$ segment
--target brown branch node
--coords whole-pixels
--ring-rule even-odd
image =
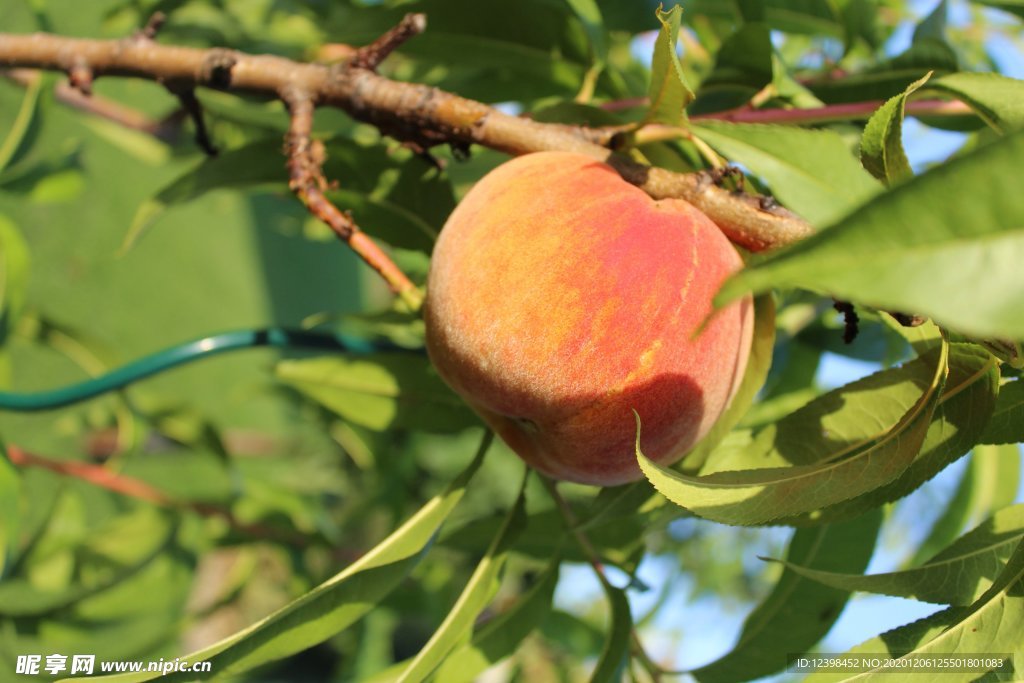
[[[390,29],[370,44],[359,49],[348,64],[351,67],[375,70],[383,60],[401,45],[413,37],[423,32],[426,28],[426,16],[421,13],[410,13],[405,15],[398,25]]]
[[[216,89],[225,90],[231,87],[232,81],[232,70],[238,62],[238,55],[232,50],[224,48],[213,48],[208,51],[203,59],[196,77],[198,82]]]
[[[68,70],[68,83],[70,87],[84,95],[89,97],[92,93],[92,88],[94,77],[93,71],[86,61],[82,59],[76,59],[72,64]]]

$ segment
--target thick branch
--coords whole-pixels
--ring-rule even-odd
[[[444,143],[478,144],[514,155],[547,150],[575,151],[612,163],[624,177],[656,198],[681,197],[703,211],[738,245],[757,251],[786,245],[809,235],[812,229],[797,216],[757,197],[738,195],[716,186],[699,173],[686,175],[644,166],[617,156],[597,142],[606,139],[607,133],[585,128],[541,123],[505,114],[486,105],[427,86],[392,81],[367,69],[345,64],[332,67],[301,63],[270,55],[251,55],[224,49],[201,49],[162,45],[146,40],[129,39],[108,41],[67,38],[46,34],[20,35],[0,34],[0,66],[68,70],[76,63],[86,64],[95,78],[103,76],[127,76],[257,94],[276,99],[290,87],[308,93],[316,105],[340,107],[359,120],[373,124],[388,135],[425,146]]]

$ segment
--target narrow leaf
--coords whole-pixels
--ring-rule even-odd
[[[755,525],[804,514],[854,498],[892,482],[909,467],[924,441],[948,371],[948,345],[944,343],[934,365],[929,382],[916,401],[897,423],[863,448],[815,455],[815,464],[719,472],[699,477],[685,476],[655,463],[643,456],[639,446],[639,416],[636,452],[641,469],[658,490],[670,500],[700,516],[726,524]]]
[[[351,422],[376,430],[410,428],[438,432],[454,431],[479,423],[478,419],[459,397],[444,384],[425,357],[397,354],[379,354],[355,358],[347,358],[336,356],[284,361],[277,365],[276,372],[279,379]]]
[[[37,72],[26,88],[20,108],[3,141],[0,145],[0,173],[8,166],[21,147],[34,119],[37,114],[40,95],[44,83],[49,84],[51,79],[43,74]]]
[[[694,94],[686,84],[676,48],[682,10],[679,6],[675,6],[667,12],[658,8],[657,17],[661,26],[655,45],[651,71],[651,80],[648,92],[650,107],[644,123],[663,123],[669,125],[678,125],[682,122],[685,108],[694,98]]]
[[[986,593],[968,607],[952,607],[926,618],[885,633],[850,650],[845,657],[849,659],[859,659],[858,655],[867,654],[909,658],[949,654],[972,655],[978,656],[1008,654],[1012,659],[1012,667],[1001,667],[1002,672],[1024,670],[1024,653],[1019,646],[1024,640],[1024,541],[1017,546],[1002,572]],[[850,670],[838,665],[826,673],[816,673],[804,679],[811,683],[852,680],[876,683],[883,681],[899,682],[908,679],[904,669],[895,667],[885,671],[875,670],[852,676]],[[976,681],[983,672],[975,669],[970,671],[942,672],[943,681]]]
[[[88,679],[132,683],[157,679],[178,683],[240,673],[264,663],[285,657],[322,642],[361,618],[404,579],[426,551],[441,525],[465,493],[467,485],[480,465],[492,439],[492,434],[488,431],[473,462],[445,491],[431,499],[412,517],[374,548],[341,572],[291,603],[249,627],[209,647],[181,658],[187,662],[211,661],[211,672],[199,675],[174,673],[164,676],[160,672],[112,676]]]
[[[1024,380],[1018,380],[1001,385],[994,411],[984,432],[980,438],[980,442],[986,444],[1006,444],[1024,442]]]
[[[510,609],[489,621],[474,634],[470,643],[459,648],[448,657],[438,670],[434,680],[448,683],[469,683],[490,667],[511,655],[525,638],[544,621],[551,609],[552,596],[558,579],[559,559],[556,555],[534,584]]]
[[[619,683],[623,678],[623,674],[628,666],[633,624],[628,599],[624,590],[605,584],[605,591],[610,607],[608,631],[603,649],[594,672],[590,679],[590,683]]]
[[[875,112],[866,124],[861,140],[860,156],[862,164],[874,176],[889,185],[914,175],[902,145],[902,124],[905,113],[906,98],[921,87],[929,78],[930,74],[908,86],[904,92],[890,99]]]
[[[697,135],[730,160],[741,164],[766,181],[774,195],[784,204],[818,227],[823,227],[833,222],[877,193],[881,187],[854,158],[844,140],[835,132],[827,130],[812,130],[783,126],[703,121],[692,128]]]
[[[916,567],[900,571],[869,575],[824,571],[787,560],[783,563],[795,573],[823,584],[848,591],[860,591],[915,599],[933,603],[957,605],[970,605],[990,588],[1002,570],[1010,556],[1024,538],[1024,504],[1002,510],[978,527],[961,537],[937,555]]]
[[[1019,276],[1019,264],[1024,257],[1024,193],[1019,191],[1017,173],[1024,151],[1024,130],[931,170],[895,188],[854,212],[828,231],[813,236],[746,269],[725,284],[717,300],[721,305],[749,291],[762,292],[774,287],[803,287],[888,310],[913,311],[970,336],[1024,339],[1024,317],[1020,303],[1024,300],[1024,279]]]
[[[981,73],[961,72],[947,75],[928,84],[928,88],[942,91],[951,94],[971,106],[987,124],[1000,133],[1007,133],[1024,125],[1024,81],[993,73]]]
[[[18,536],[19,523],[18,506],[20,488],[20,479],[14,465],[10,460],[4,444],[0,440],[0,579],[4,578],[4,571],[7,565],[8,559],[13,557]],[[0,588],[5,584],[0,583]]]
[[[813,647],[830,629],[840,615],[849,597],[849,589],[816,585],[788,568],[782,574],[771,592],[746,619],[738,641],[729,653],[717,660],[691,672],[701,683],[736,683],[772,674],[782,669],[791,659]],[[873,552],[882,520],[881,511],[875,510],[855,520],[796,531],[787,550],[787,563],[811,567],[824,572],[860,572],[866,568]]]
[[[524,485],[516,502],[509,511],[499,532],[467,583],[454,606],[426,644],[409,664],[399,679],[399,683],[418,683],[426,679],[472,628],[474,621],[487,605],[499,587],[500,576],[512,544],[525,525],[525,476]]]

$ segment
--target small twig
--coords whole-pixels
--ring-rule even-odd
[[[68,85],[76,91],[87,97],[92,95],[93,74],[91,69],[86,62],[77,59],[68,70]]]
[[[281,94],[290,112],[290,123],[285,145],[290,188],[313,215],[325,223],[369,265],[381,275],[395,293],[399,295],[414,311],[422,305],[422,296],[417,288],[389,257],[359,228],[349,213],[340,211],[324,194],[327,184],[322,172],[324,157],[323,145],[312,139],[312,128],[315,105],[312,96],[303,90],[289,89]]]
[[[717,120],[738,123],[783,124],[809,124],[860,119],[868,119],[885,102],[881,101],[866,101],[860,102],[828,105],[814,108],[776,109],[752,109],[746,106],[730,110],[696,115],[690,118],[694,121]],[[969,106],[958,100],[948,100],[928,99],[926,100],[911,100],[906,103],[906,114],[910,116],[952,116],[967,115],[973,113]]]
[[[426,28],[426,15],[419,13],[411,13],[405,15],[399,24],[389,30],[370,44],[357,50],[349,64],[354,67],[375,70],[383,60],[401,45],[413,37],[423,32]]]
[[[166,88],[177,97],[184,111],[193,123],[196,143],[209,157],[217,156],[218,151],[211,141],[204,119],[202,106],[195,94],[195,89],[190,86],[181,87],[170,84]]]
[[[284,542],[301,547],[308,545],[308,538],[266,525],[241,522],[229,510],[207,503],[180,501],[141,480],[111,470],[102,466],[78,461],[66,460],[54,460],[26,452],[16,445],[8,444],[5,449],[12,464],[22,468],[33,467],[45,469],[58,475],[80,480],[115,493],[147,502],[161,507],[191,511],[206,517],[218,517],[224,519],[232,529],[257,538]]]
[[[546,476],[540,475],[542,481],[556,505],[567,529],[573,536],[595,573],[602,587],[607,593],[616,590],[607,577],[604,566],[599,555],[587,535],[581,528],[571,507],[558,490],[556,482]],[[635,628],[631,628],[631,635],[633,646],[633,653],[651,677],[653,681],[658,682],[665,670],[652,659],[646,651]]]
[[[135,38],[144,40],[153,41],[156,37],[159,31],[167,20],[167,16],[163,12],[157,11],[149,18],[143,28],[136,32]]]

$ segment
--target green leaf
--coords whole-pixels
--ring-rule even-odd
[[[828,225],[877,193],[881,188],[856,160],[843,140],[836,132],[825,130],[812,130],[783,126],[703,121],[692,127],[697,135],[730,160],[742,164],[767,182],[772,193],[784,204],[818,227]]]
[[[479,420],[459,397],[446,386],[425,357],[401,354],[376,354],[354,358],[327,356],[304,360],[283,361],[276,366],[276,374],[279,379],[349,421],[376,430],[403,428],[421,429],[433,432],[448,432],[479,424]]]
[[[773,50],[768,26],[760,22],[744,24],[725,40],[718,52],[713,70],[701,83],[690,113],[695,114],[726,110],[743,105],[760,90],[773,81]]]
[[[384,149],[365,147],[343,137],[324,140],[327,156],[323,171],[326,178],[340,184],[327,195],[342,208],[352,210],[354,218],[368,234],[381,237],[396,246],[429,251],[441,225],[454,206],[454,199],[447,179],[425,161],[413,156],[398,161]],[[274,188],[285,189],[287,177],[279,138],[257,141],[206,159],[162,189],[137,209],[122,246],[123,251],[131,248],[148,228],[170,208],[184,204],[217,189],[246,189],[251,191]]]
[[[633,626],[629,603],[625,591],[605,583],[604,588],[610,606],[608,631],[600,657],[590,679],[590,683],[620,683],[628,666]]]
[[[585,29],[597,62],[606,62],[608,51],[607,37],[600,8],[595,0],[565,0]]]
[[[1013,503],[1020,480],[1021,461],[1018,450],[1012,446],[996,446],[976,445],[971,455],[957,488],[942,514],[934,523],[927,537],[918,547],[913,557],[907,564],[911,566],[919,565],[954,541],[969,524],[988,518],[995,512]]]
[[[906,98],[921,87],[929,78],[930,74],[911,84],[899,95],[890,99],[875,112],[866,124],[861,140],[860,154],[861,162],[871,174],[888,185],[913,176],[912,171],[902,145],[902,124],[905,113]]]
[[[913,36],[913,41],[915,42],[928,39],[941,41],[945,39],[948,11],[948,5],[947,0],[940,0],[935,6],[931,13],[924,18],[915,28]]]
[[[472,463],[447,489],[427,502],[420,510],[384,540],[344,570],[286,606],[243,630],[209,647],[180,658],[187,662],[211,661],[211,673],[200,675],[200,680],[243,672],[264,663],[285,657],[324,641],[356,621],[373,608],[404,579],[421,558],[450,512],[462,498],[469,482],[480,465],[492,439],[492,434],[488,431]],[[175,673],[165,676],[157,672],[113,676],[88,679],[132,683],[157,679],[177,683],[196,680],[195,676]]]
[[[867,575],[826,571],[787,560],[783,563],[794,572],[820,583],[847,591],[858,591],[916,599],[926,602],[955,605],[969,605],[983,595],[994,583],[1011,555],[1024,538],[1024,504],[1002,509],[986,521],[919,566],[901,571]]]
[[[1024,255],[1024,193],[1019,191],[1016,173],[1024,153],[1024,130],[933,169],[897,187],[858,209],[830,230],[811,237],[744,270],[724,285],[716,303],[723,304],[749,291],[760,293],[774,287],[803,287],[888,310],[912,311],[972,337],[1024,338],[1024,322],[1020,302],[1024,300],[1024,278],[1019,277],[1019,264]]]
[[[25,242],[15,225],[0,213],[0,348],[5,344],[11,329],[18,319],[24,307],[29,278],[30,256]],[[7,384],[9,379],[0,375],[0,386]]]
[[[969,450],[977,441],[994,406],[999,379],[998,367],[993,358],[983,350],[973,345],[959,344],[951,346],[948,377],[919,453],[903,473],[893,481],[862,496],[839,503],[820,513],[817,521],[839,519],[858,514],[866,509],[894,501],[912,492]],[[799,520],[786,520],[795,524]]]
[[[20,478],[14,465],[10,460],[4,443],[0,440],[0,579],[4,578],[4,572],[9,558],[13,558],[15,553],[19,528],[19,517],[18,502],[20,498]],[[0,582],[0,589],[6,584]]]
[[[782,573],[771,592],[747,617],[737,643],[727,655],[691,672],[702,683],[736,683],[766,676],[781,670],[789,661],[812,648],[830,629],[842,612],[849,597],[849,590],[816,585],[787,567]],[[855,520],[796,531],[787,550],[786,563],[816,568],[823,572],[859,572],[866,568],[873,552],[882,520],[881,510],[875,510]]]
[[[984,444],[1008,444],[1024,442],[1024,381],[1018,380],[1004,383],[1000,388],[996,405],[985,431],[980,438],[980,442]]]
[[[698,515],[718,522],[737,525],[756,525],[805,514],[852,499],[892,482],[910,466],[923,443],[943,386],[948,368],[948,345],[944,344],[930,372],[930,379],[911,407],[895,425],[883,429],[877,438],[866,443],[824,452],[811,452],[812,464],[717,472],[701,477],[686,476],[660,466],[645,457],[639,449],[639,417],[636,453],[641,469],[658,490],[670,500]]]
[[[1024,20],[1024,0],[973,0],[973,2],[1000,9],[1006,12],[1016,15]]]
[[[685,82],[681,65],[676,51],[676,47],[682,11],[678,4],[668,11],[658,10],[657,17],[661,26],[655,45],[651,71],[651,80],[648,91],[650,105],[644,123],[663,123],[669,125],[678,125],[682,122],[686,106],[694,99],[694,95]]]
[[[26,90],[20,108],[5,137],[0,145],[0,173],[4,170],[16,156],[26,137],[38,112],[40,94],[44,85],[52,83],[52,78],[41,73],[35,73]]]
[[[435,680],[447,683],[470,683],[486,670],[512,654],[523,640],[544,621],[551,609],[551,603],[558,577],[560,559],[556,554],[549,564],[526,593],[521,596],[511,608],[485,623],[473,636],[471,642],[455,650],[438,669]]]
[[[975,73],[964,72],[946,75],[928,84],[928,88],[948,93],[967,103],[986,123],[998,132],[1003,134],[1024,126],[1024,81],[993,73]]]
[[[501,528],[470,578],[454,606],[426,644],[407,666],[399,679],[399,683],[418,683],[426,679],[463,640],[472,629],[474,621],[485,608],[499,588],[502,571],[512,545],[525,525],[525,489],[526,477],[515,504],[510,509]]]
[[[1024,638],[1024,542],[1020,542],[995,582],[984,595],[968,607],[952,607],[926,618],[882,634],[859,645],[848,652],[844,657],[853,658],[865,654],[912,658],[944,654],[979,655],[1004,653],[1011,655],[1013,671],[1024,671],[1024,654],[1019,647]],[[863,673],[855,679],[876,683],[882,681],[907,681],[907,674],[898,669],[887,672],[878,670]],[[838,665],[826,673],[816,673],[804,679],[811,683],[847,680],[853,670]],[[942,672],[943,681],[974,681],[979,679],[980,671]]]
[[[945,42],[929,39],[921,39],[913,43],[907,51],[861,72],[845,75],[840,79],[828,77],[807,84],[811,91],[825,103],[841,103],[888,99],[901,93],[908,84],[922,77],[930,71],[941,74],[958,71],[959,65],[956,54]]]
[[[726,411],[722,414],[705,437],[683,458],[682,466],[687,471],[698,471],[704,464],[710,454],[733,429],[750,409],[758,393],[763,387],[772,363],[776,329],[775,304],[770,296],[754,298],[754,327],[751,348],[744,376]]]

